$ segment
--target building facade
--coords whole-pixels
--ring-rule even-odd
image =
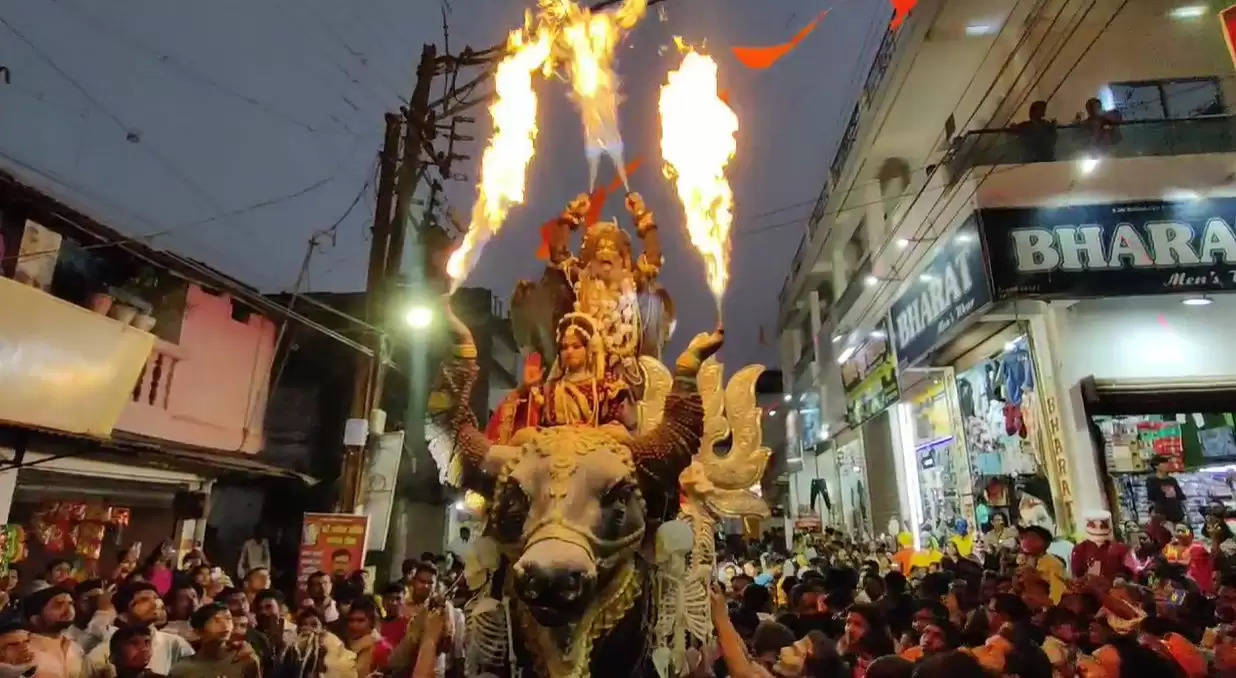
[[[908,527],[919,543],[942,539],[963,520],[970,530],[989,524],[995,513],[1071,535],[1085,510],[1108,508],[1122,520],[1145,520],[1147,508],[1139,477],[1153,454],[1167,455],[1185,476],[1186,494],[1200,502],[1225,493],[1215,465],[1236,460],[1227,396],[1236,378],[1219,338],[1233,302],[1236,204],[1230,184],[1236,128],[1230,113],[1235,73],[1221,23],[1207,4],[1168,0],[922,1],[899,31],[886,34],[781,293],[782,355],[797,400],[819,404],[814,427],[803,427],[800,444],[820,454],[823,468],[849,469],[862,483],[822,471],[824,483],[862,508],[857,519],[842,510],[837,523],[878,534]]]
[[[29,575],[56,556],[72,559],[86,572],[110,573],[123,551],[140,542],[143,558],[166,538],[182,553],[206,541],[212,487],[233,478],[276,477],[302,484],[307,477],[263,462],[266,411],[277,325],[262,309],[262,297],[212,270],[126,239],[83,214],[7,174],[0,174],[0,421],[0,522],[11,540],[24,528],[29,554],[20,568]]]

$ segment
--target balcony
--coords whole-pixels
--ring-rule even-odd
[[[1098,141],[1090,128],[1078,125],[1058,126],[1055,144],[1036,144],[1024,134],[1015,129],[980,130],[968,133],[956,145],[949,164],[951,178],[954,182],[976,166],[1017,165],[1044,162],[1074,161],[1084,157],[1113,158],[1155,157],[1236,152],[1236,116],[1215,116],[1188,119],[1124,122],[1115,127],[1118,133],[1111,141],[1104,143]]]

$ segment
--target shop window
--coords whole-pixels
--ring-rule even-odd
[[[1104,101],[1104,108],[1118,110],[1123,121],[1136,121],[1185,119],[1227,113],[1218,77],[1204,77],[1116,83],[1110,84],[1103,95],[1110,95],[1110,101]]]

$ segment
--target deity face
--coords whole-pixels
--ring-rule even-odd
[[[587,348],[585,340],[578,331],[573,329],[565,331],[560,348],[562,359],[568,371],[575,371],[585,368],[587,361]]]

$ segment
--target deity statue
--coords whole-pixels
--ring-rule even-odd
[[[605,355],[607,369],[617,374],[640,396],[643,383],[637,357],[648,355],[659,359],[673,323],[673,303],[656,281],[663,261],[655,221],[639,195],[631,192],[624,201],[644,250],[635,257],[629,235],[614,221],[597,220],[598,208],[586,194],[576,197],[558,218],[542,227],[549,265],[539,283],[520,282],[512,298],[512,321],[519,340],[548,356],[556,357],[557,343],[547,337],[568,312],[588,314],[595,322]],[[571,234],[582,229],[584,233],[578,257],[570,251]]]
[[[526,359],[523,366],[521,385],[506,395],[495,410],[486,429],[486,435],[491,442],[506,444],[517,431],[527,428],[535,428],[540,424],[542,409],[545,400],[543,384],[544,371],[540,353],[533,352]]]
[[[633,427],[630,389],[624,379],[608,370],[604,338],[595,319],[586,313],[569,313],[560,321],[557,334],[558,356],[546,385],[546,399],[542,414],[542,423],[547,426],[566,425],[580,425],[601,426],[617,423],[628,429]]]

